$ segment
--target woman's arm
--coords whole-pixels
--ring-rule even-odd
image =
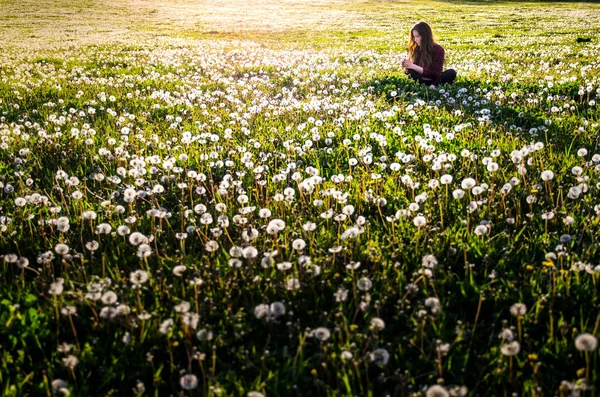
[[[424,70],[421,66],[414,64],[412,61],[408,60],[403,60],[402,62],[402,66],[407,69],[416,71],[417,73],[422,74],[423,74]]]

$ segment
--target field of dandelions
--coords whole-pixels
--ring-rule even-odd
[[[403,35],[397,48],[371,48],[357,37],[352,46],[282,47],[251,41],[199,40],[181,44],[73,46],[47,55],[6,53],[0,61],[0,391],[3,396],[40,395],[106,396],[110,395],[305,396],[599,396],[600,377],[597,338],[600,333],[600,106],[600,30],[552,34],[548,25],[537,35],[514,34],[441,40],[447,52],[446,66],[458,70],[456,84],[431,88],[408,82],[399,65],[406,54]]]

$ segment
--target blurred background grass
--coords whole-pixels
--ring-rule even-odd
[[[518,36],[552,44],[571,35],[585,36],[596,35],[600,27],[600,4],[588,2],[414,1],[315,0],[292,1],[288,0],[240,0],[233,2],[222,0],[128,0],[86,0],[75,2],[64,0],[5,0],[0,3],[0,48],[27,51],[44,51],[91,44],[105,44],[116,43],[141,44],[202,39],[250,40],[271,45],[331,47],[342,46],[393,50],[404,49],[409,29],[416,21],[425,20],[432,25],[435,33],[442,44],[456,40],[456,45],[483,47],[500,44],[503,37]]]

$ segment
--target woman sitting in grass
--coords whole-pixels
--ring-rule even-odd
[[[405,69],[405,73],[410,77],[418,82],[429,85],[434,86],[441,84],[450,83],[454,81],[456,77],[456,72],[453,68],[443,71],[445,52],[442,46],[434,42],[431,28],[426,22],[418,22],[411,30],[408,47],[410,59],[406,59],[402,61],[402,65]]]

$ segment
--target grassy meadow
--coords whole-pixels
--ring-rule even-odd
[[[65,1],[3,0],[0,5],[0,394],[4,396],[450,396],[600,396],[600,288],[600,3],[562,2],[295,0],[189,0]],[[411,25],[425,19],[446,51],[446,65],[459,72],[455,84],[431,88],[408,81],[401,68]]]

